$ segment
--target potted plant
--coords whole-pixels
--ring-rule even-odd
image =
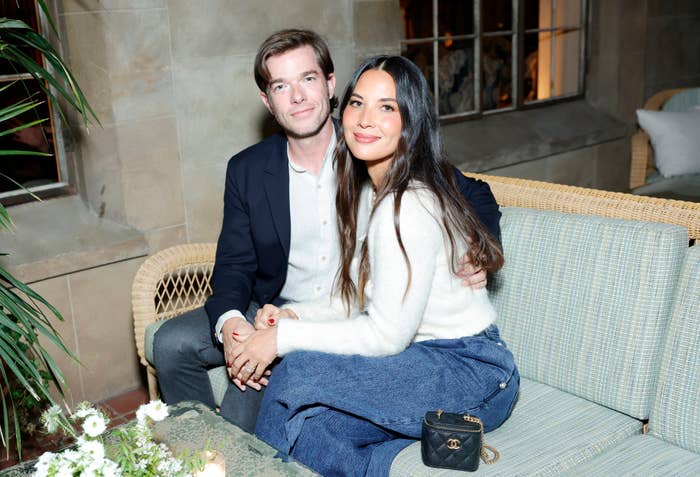
[[[27,407],[27,399],[47,404],[41,408],[55,404],[51,391],[52,385],[63,396],[64,380],[61,370],[43,344],[51,342],[62,352],[76,359],[62,341],[53,324],[56,320],[63,320],[59,311],[29,287],[0,266],[0,376],[2,419],[0,423],[0,440],[9,458],[10,439],[13,434],[18,455],[21,460],[21,433],[19,423],[20,406]],[[58,53],[46,39],[19,19],[0,18],[0,57],[16,68],[17,72],[30,74],[60,113],[57,97],[63,98],[69,106],[79,112],[83,122],[87,124],[89,116],[99,123],[72,74]],[[35,109],[42,101],[29,97],[0,109],[0,136],[13,134],[47,120],[43,117],[17,126],[10,120]],[[0,234],[12,231],[13,225],[7,210],[0,203]],[[38,4],[46,17],[53,31],[57,32],[44,0],[38,0]],[[0,150],[0,156],[23,154],[43,155],[39,152]],[[43,56],[45,63],[35,60],[30,51],[39,51]],[[6,255],[3,250],[0,255]]]

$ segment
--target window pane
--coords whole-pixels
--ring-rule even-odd
[[[524,0],[524,13],[525,29],[528,30],[544,28],[551,28],[551,9],[553,0]]]
[[[566,26],[579,25],[581,9],[580,0],[555,0],[555,27]]]
[[[431,93],[434,89],[433,73],[434,71],[433,48],[433,42],[425,43],[406,45],[402,45],[402,50],[401,55],[413,61],[421,70],[427,79]]]
[[[549,43],[543,44],[538,33],[524,35],[523,56],[523,66],[522,70],[523,74],[523,101],[527,103],[542,98],[538,96],[539,87],[538,82],[538,78],[546,82],[550,75],[538,75],[539,71],[538,67],[539,63],[540,48],[548,50]]]
[[[483,69],[482,75],[483,97],[483,109],[486,110],[508,107],[512,105],[512,75],[512,41],[510,36],[483,37],[483,51],[482,55]]]
[[[488,32],[511,30],[512,28],[512,4],[511,0],[490,0],[482,2],[482,32]]]
[[[15,155],[11,156],[0,156],[0,172],[10,177],[24,186],[30,187],[58,182],[60,178],[59,168],[56,161],[53,137],[50,120],[45,122],[25,129],[12,134],[0,137],[0,149],[41,152],[53,155],[48,157]],[[46,95],[39,89],[34,80],[14,82],[0,97],[0,109],[25,99],[32,95],[33,99],[45,101],[34,109],[3,122],[0,128],[4,130],[12,129],[19,126],[36,120],[50,117],[50,112],[46,99]],[[0,176],[0,192],[19,189],[15,184]]]
[[[434,36],[433,31],[433,22],[432,1],[410,0],[401,0],[400,5],[404,22],[404,39],[429,38]]]
[[[449,36],[469,34],[474,34],[473,0],[439,0],[438,5],[438,36]]]
[[[473,40],[440,42],[439,50],[439,84],[439,114],[444,115],[467,112],[474,110],[474,67]]]
[[[559,96],[569,94],[576,93],[578,89],[579,63],[579,30],[570,31],[556,30],[554,40],[553,96]]]

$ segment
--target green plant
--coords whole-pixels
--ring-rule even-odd
[[[9,437],[14,434],[18,455],[21,459],[21,433],[17,409],[27,408],[27,399],[54,405],[51,389],[53,385],[63,397],[64,379],[61,370],[43,344],[51,342],[62,352],[76,359],[64,344],[51,321],[63,319],[59,311],[33,290],[0,266],[0,385],[2,389],[2,421],[0,425],[0,439],[9,456]],[[63,116],[58,97],[63,98],[69,106],[77,111],[86,125],[90,117],[100,124],[71,72],[52,45],[43,37],[21,21],[0,17],[0,57],[13,65],[18,73],[29,73]],[[47,118],[40,118],[28,123],[2,130],[9,120],[36,108],[41,103],[31,96],[14,104],[0,109],[0,136],[14,133],[43,122]],[[0,231],[10,232],[13,228],[13,223],[6,209],[0,203]],[[46,16],[53,31],[57,32],[44,0],[38,0],[38,4]],[[36,62],[29,52],[37,49],[44,57],[46,64]],[[19,151],[0,151],[0,155],[17,155]],[[17,382],[25,392],[17,393],[12,384]],[[25,155],[44,155],[38,152],[20,151]],[[0,256],[8,254],[0,252]]]

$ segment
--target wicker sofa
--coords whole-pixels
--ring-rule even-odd
[[[520,396],[509,421],[486,437],[501,453],[501,460],[493,466],[481,466],[478,473],[486,475],[558,475],[583,471],[583,475],[633,474],[646,475],[689,475],[700,473],[700,337],[700,247],[687,245],[700,235],[700,206],[693,204],[489,176],[477,176],[487,180],[503,208],[502,231],[506,265],[491,281],[491,292],[499,313],[499,329],[516,356],[523,379]],[[136,341],[142,363],[148,367],[150,392],[156,393],[155,370],[150,366],[152,337],[159,321],[200,305],[209,291],[208,280],[214,256],[214,244],[194,244],[170,248],[148,259],[137,274],[132,287]],[[423,467],[418,442],[399,453],[392,466],[392,475],[448,475],[452,472]],[[222,367],[209,373],[218,399],[222,399],[226,376]],[[629,220],[640,217],[654,222]]]

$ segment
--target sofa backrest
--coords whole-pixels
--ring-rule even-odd
[[[504,338],[514,353],[521,375],[593,401],[640,419],[648,418],[663,337],[688,240],[686,229],[678,226],[518,208],[502,208],[502,238],[506,264],[491,281],[492,298],[499,313],[498,324]]]
[[[650,433],[666,441],[689,450],[700,453],[700,379],[700,245],[695,245],[688,250],[687,258],[683,267],[671,317],[671,321],[662,352],[657,390],[652,405],[649,423]]]

